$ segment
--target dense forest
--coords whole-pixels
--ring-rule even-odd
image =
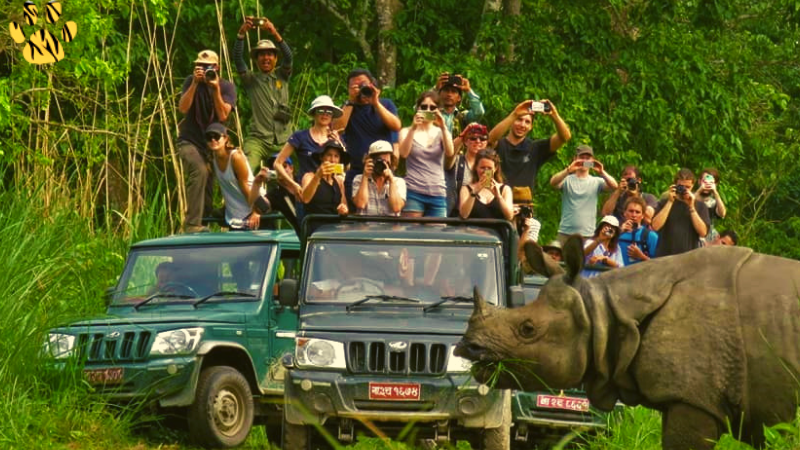
[[[573,131],[573,139],[541,173],[537,208],[545,237],[555,234],[560,206],[559,193],[546,186],[546,179],[568,161],[576,144],[590,143],[609,171],[617,177],[625,164],[637,164],[643,169],[646,191],[662,193],[678,168],[718,167],[721,173],[720,189],[729,206],[729,215],[718,227],[736,229],[745,244],[765,252],[799,258],[800,168],[797,164],[800,82],[800,1],[693,0],[670,2],[639,0],[590,1],[494,0],[467,1],[327,0],[257,2],[252,0],[174,1],[71,0],[63,2],[63,21],[72,20],[79,26],[73,42],[64,43],[65,59],[55,64],[36,66],[24,61],[20,46],[4,31],[0,36],[0,165],[4,189],[26,196],[34,185],[43,187],[36,199],[46,208],[69,205],[98,226],[123,230],[138,213],[164,210],[169,229],[177,229],[182,208],[175,144],[179,89],[199,49],[212,48],[221,54],[223,77],[239,82],[231,70],[232,43],[244,15],[269,16],[296,54],[291,90],[295,128],[309,125],[304,112],[313,97],[328,93],[338,102],[345,101],[345,73],[356,67],[370,67],[385,87],[382,96],[395,100],[405,125],[409,123],[413,99],[431,86],[441,70],[467,75],[486,106],[485,125],[493,126],[519,102],[528,98],[553,100]],[[246,128],[251,107],[240,88],[235,129],[240,137]],[[22,23],[22,1],[1,5],[2,16]],[[542,138],[554,132],[548,120],[537,120],[533,135]],[[60,31],[60,23],[48,24],[41,17],[37,26],[23,26],[27,36],[37,27]],[[252,31],[248,44],[254,46],[257,32]]]

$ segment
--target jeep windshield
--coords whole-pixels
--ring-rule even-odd
[[[242,301],[253,301],[261,298],[262,288],[272,249],[270,244],[246,245],[233,245],[227,244],[223,246],[171,247],[134,249],[130,254],[121,278],[113,295],[113,306],[133,306],[144,309],[158,304],[171,303],[186,303],[195,306],[206,303]]]
[[[500,286],[497,260],[500,249],[491,246],[438,244],[434,245],[410,242],[382,241],[350,242],[310,242],[303,290],[306,303],[324,303],[331,302],[352,304],[369,298],[385,298],[396,301],[365,302],[364,306],[370,304],[412,307],[439,302],[444,297],[472,296],[475,285],[488,303],[497,304]],[[447,306],[472,307],[468,304],[452,302]],[[402,301],[409,299],[420,301]]]

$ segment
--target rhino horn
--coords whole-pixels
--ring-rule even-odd
[[[474,307],[473,314],[474,316],[481,317],[485,316],[486,310],[486,306],[485,302],[483,298],[480,294],[477,285],[474,286],[473,297]]]

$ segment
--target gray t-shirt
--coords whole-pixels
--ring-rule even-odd
[[[564,234],[579,234],[585,237],[593,236],[597,223],[597,206],[598,196],[606,184],[605,180],[600,177],[591,176],[580,178],[572,174],[566,177],[561,185],[562,195],[562,207],[561,218],[558,232]]]
[[[440,128],[435,128],[436,132],[429,145],[422,145],[417,139],[413,139],[411,150],[406,160],[406,172],[405,179],[408,190],[421,194],[437,197],[446,197],[446,191],[444,169],[444,147],[442,134]],[[426,137],[424,132],[417,132],[416,136]]]

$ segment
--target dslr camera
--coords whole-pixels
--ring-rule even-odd
[[[449,75],[447,82],[447,85],[451,85],[460,87],[463,81],[461,76],[455,75]]]
[[[373,160],[373,175],[382,175],[384,172],[388,167],[387,163],[382,158],[378,157],[374,157]]]
[[[533,208],[529,205],[521,205],[519,211],[519,216],[522,218],[532,218],[533,216]]]
[[[208,81],[212,81],[216,79],[217,78],[217,74],[215,70],[214,69],[213,65],[209,65],[205,67],[204,72],[205,80]]]
[[[680,197],[682,197],[687,193],[687,189],[685,186],[681,185],[677,185],[675,186],[675,190],[676,194]]]
[[[375,93],[374,89],[369,83],[365,82],[360,84],[359,89],[359,95],[363,97],[368,98],[372,97]]]
[[[637,190],[638,186],[638,182],[636,178],[631,178],[626,179],[627,184],[627,188],[629,191],[633,191]]]

